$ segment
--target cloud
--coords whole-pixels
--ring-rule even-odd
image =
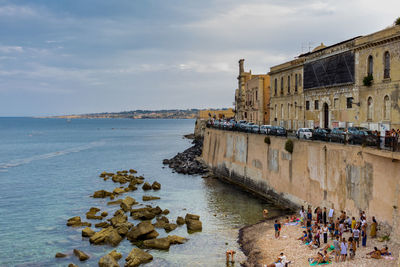
[[[24,49],[20,46],[0,46],[0,53],[7,53],[5,54],[12,53],[16,53],[14,52],[20,53],[24,52]]]
[[[251,69],[253,73],[267,73],[270,67],[292,59],[301,53],[323,42],[328,45],[362,34],[368,34],[390,25],[397,16],[400,5],[399,1],[389,0],[377,3],[371,0],[279,0],[226,0],[182,1],[178,0],[128,1],[111,2],[106,0],[66,1],[41,0],[37,1],[20,0],[17,5],[14,1],[0,0],[0,36],[2,36],[0,48],[0,115],[19,112],[26,115],[45,113],[82,113],[142,108],[206,107],[231,106],[234,98],[234,90],[237,86],[238,60],[244,57],[246,70]],[[32,100],[21,108],[19,93]],[[47,99],[49,104],[44,103],[41,99]]]

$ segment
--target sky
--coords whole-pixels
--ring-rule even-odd
[[[400,16],[400,0],[329,0],[325,1],[307,0],[229,0],[30,0],[0,0],[0,116],[40,116],[102,112],[114,112],[141,109],[155,110],[162,109],[212,108],[233,107],[234,91],[237,87],[238,60],[244,57],[246,70],[251,69],[254,74],[267,73],[272,66],[282,63],[314,48],[322,42],[327,46],[356,36],[369,34],[392,25],[396,17]]]

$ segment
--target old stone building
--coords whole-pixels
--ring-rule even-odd
[[[267,124],[269,123],[270,115],[268,106],[270,97],[270,77],[266,74],[259,74],[255,75],[251,74],[251,71],[247,72],[244,71],[244,59],[240,59],[239,63],[238,90],[237,88],[235,95],[236,119],[239,120],[245,120],[260,125]]]
[[[270,105],[271,113],[270,118],[273,125],[280,125],[293,130],[304,126],[311,128],[319,127],[326,128],[358,126],[363,126],[373,130],[386,130],[390,128],[400,128],[400,105],[399,101],[400,91],[400,26],[394,26],[366,36],[356,37],[327,47],[322,44],[309,53],[301,54],[297,59],[272,67],[270,72],[272,87]]]
[[[355,80],[354,76],[355,66],[354,44],[356,37],[327,47],[322,45],[316,48],[311,52],[299,56],[305,58],[304,67],[304,95],[305,117],[305,126],[311,128],[319,127],[324,128],[344,127],[350,126],[358,120],[357,115],[357,107],[354,103],[359,100],[355,87]]]
[[[304,101],[302,77],[303,75],[303,66],[304,58],[300,58],[272,67],[269,73],[271,80],[272,90],[271,88],[270,112],[270,120],[272,125],[277,125],[282,126],[288,129],[296,129],[304,126],[304,107],[303,103]]]
[[[386,130],[392,128],[400,128],[400,104],[399,100],[400,92],[400,26],[394,26],[372,34],[359,38],[355,40],[355,47],[356,65],[355,69],[356,79],[356,89],[358,93],[359,110],[357,116],[360,125],[375,130]],[[364,83],[364,79],[370,74],[373,79],[370,85]]]

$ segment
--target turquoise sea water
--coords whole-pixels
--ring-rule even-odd
[[[81,228],[66,227],[67,218],[80,215],[84,221],[90,221],[94,224],[100,221],[84,219],[85,213],[92,207],[97,207],[111,215],[119,207],[106,205],[108,199],[94,199],[90,197],[94,191],[102,189],[111,191],[118,186],[110,180],[104,181],[97,176],[104,170],[113,172],[126,169],[134,168],[151,182],[156,180],[162,184],[162,190],[148,193],[162,198],[148,203],[172,211],[167,217],[174,222],[177,216],[184,216],[187,212],[199,214],[203,223],[203,232],[188,235],[185,225],[170,233],[190,238],[186,244],[172,246],[168,252],[151,250],[154,260],[145,266],[225,266],[225,249],[235,249],[243,260],[237,244],[238,230],[242,226],[260,221],[262,208],[268,207],[271,216],[278,214],[279,210],[275,209],[268,204],[215,179],[203,179],[199,176],[187,176],[174,173],[168,168],[163,168],[162,159],[171,157],[190,146],[190,140],[183,139],[181,135],[193,132],[194,120],[184,120],[76,119],[69,122],[62,119],[8,118],[0,118],[0,266],[66,266],[71,262],[82,266],[96,266],[99,258],[115,248],[108,246],[92,246],[87,239],[81,237]],[[74,248],[81,249],[92,257],[82,264],[73,255],[63,259],[54,259],[56,252],[71,254]],[[125,258],[133,247],[125,238],[116,249],[124,255],[119,265],[123,266]],[[123,197],[129,195],[141,202],[143,192],[141,188],[136,191],[124,194]],[[160,236],[166,236],[165,230],[160,230]],[[132,223],[139,223],[129,218]]]

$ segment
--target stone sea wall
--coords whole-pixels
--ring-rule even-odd
[[[337,214],[343,209],[351,216],[358,216],[360,210],[366,211],[368,217],[375,216],[385,231],[390,232],[392,239],[400,240],[400,216],[399,212],[400,202],[400,153],[394,153],[371,148],[322,142],[294,140],[294,149],[292,155],[284,149],[287,138],[270,137],[271,144],[265,144],[264,135],[208,129],[205,130],[202,158],[207,165],[218,175],[231,182],[239,185],[263,197],[271,199],[282,205],[292,207],[305,206],[334,208]]]

